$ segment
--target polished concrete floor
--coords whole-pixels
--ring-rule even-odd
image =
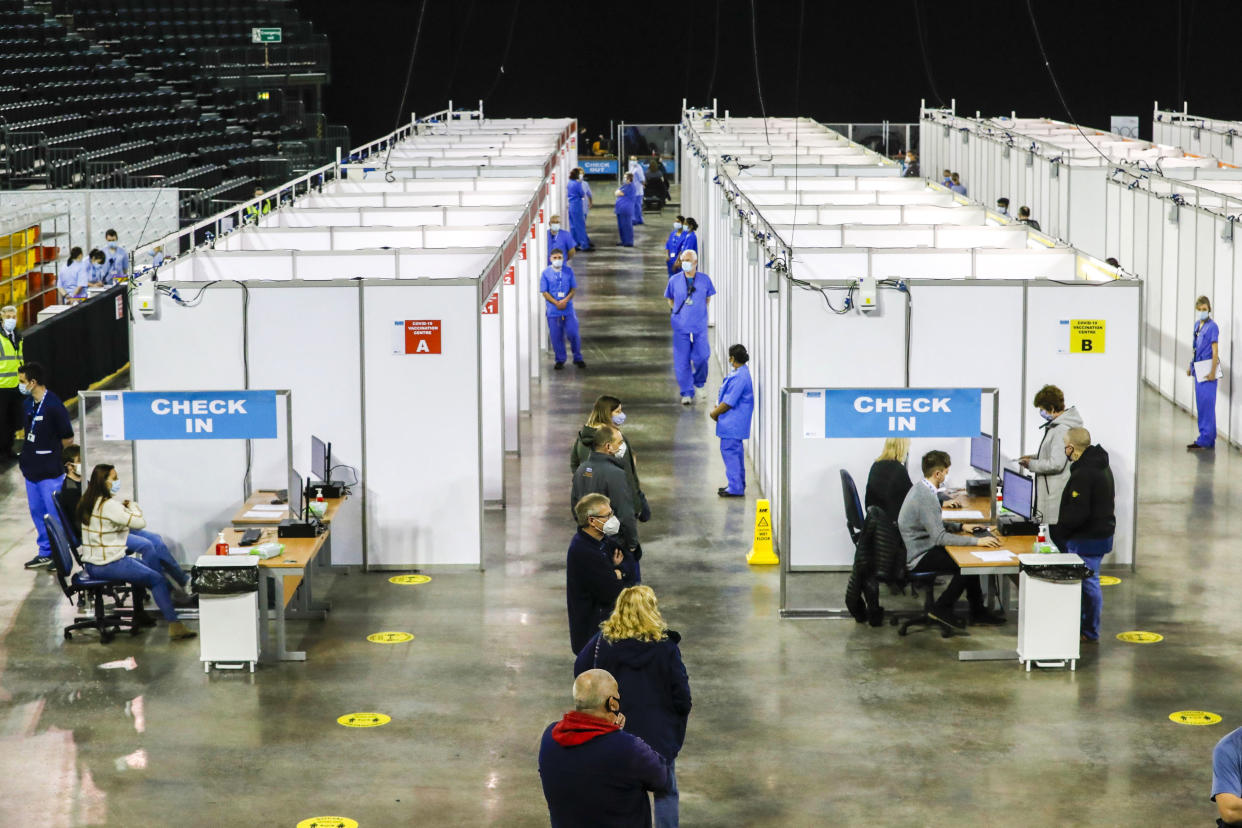
[[[48,574],[24,571],[34,538],[15,467],[0,478],[0,826],[292,826],[309,817],[342,814],[365,826],[533,826],[547,823],[535,759],[540,732],[569,704],[572,674],[563,596],[570,444],[596,394],[618,394],[655,517],[643,527],[645,577],[661,597],[667,620],[681,633],[695,704],[678,770],[684,823],[689,826],[1060,825],[1210,824],[1216,813],[1208,800],[1211,746],[1242,721],[1242,663],[1237,658],[1242,620],[1233,586],[1242,513],[1242,461],[1232,449],[1196,457],[1181,449],[1194,432],[1190,416],[1144,390],[1139,568],[1106,590],[1104,636],[1074,671],[1023,672],[1016,663],[960,663],[958,647],[1013,647],[1016,625],[949,640],[836,620],[780,621],[777,572],[745,566],[754,501],[717,499],[724,473],[705,404],[681,407],[671,375],[661,247],[669,218],[649,216],[633,250],[617,248],[610,208],[591,216],[597,251],[575,260],[587,371],[547,372],[522,427],[523,455],[508,464],[508,509],[488,512],[485,572],[436,574],[423,586],[394,586],[384,574],[342,574],[330,579],[328,620],[294,625],[310,660],[261,668],[257,674],[202,673],[195,644],[169,644],[162,626],[135,640],[122,636],[105,647],[87,633],[65,642],[59,630],[73,612]],[[392,723],[373,729],[344,729],[336,717],[361,710],[386,713]],[[1218,712],[1225,721],[1209,728],[1173,724],[1168,714],[1187,709]],[[799,586],[839,606],[845,583],[838,574]],[[364,637],[384,629],[413,632],[413,643],[377,646]],[[1114,634],[1135,629],[1162,633],[1160,644],[1122,644]]]

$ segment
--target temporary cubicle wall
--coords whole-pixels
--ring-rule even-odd
[[[363,482],[353,492],[363,503],[360,541],[335,548],[335,562],[398,568],[436,564],[481,565],[481,503],[503,497],[503,451],[517,449],[517,394],[505,386],[510,378],[524,378],[528,404],[530,372],[538,368],[529,346],[539,329],[526,323],[525,361],[513,358],[519,323],[536,305],[522,292],[504,301],[509,290],[529,292],[542,256],[542,234],[554,195],[551,175],[574,159],[563,151],[574,129],[572,122],[559,122],[542,167],[499,179],[393,180],[355,168],[267,216],[261,226],[247,226],[214,240],[215,249],[201,248],[160,268],[160,289],[180,295],[161,294],[158,313],[133,324],[134,387],[219,388],[277,375],[305,401],[295,420],[295,458],[312,433],[332,441],[337,462],[355,467]],[[235,471],[176,445],[135,449],[136,476],[147,510],[185,538],[211,531],[203,515],[214,516],[237,499],[237,486],[222,485]],[[158,482],[172,468],[210,468],[197,483],[203,502],[188,510],[161,500]],[[256,447],[249,463],[256,486],[278,484],[264,451]],[[222,343],[207,359],[167,360],[196,341]],[[439,204],[400,202],[430,191],[451,194]],[[347,197],[376,197],[380,203],[348,205]],[[511,196],[525,188],[525,202]]]
[[[1217,119],[1191,115],[1186,108],[1182,112],[1161,110],[1157,102],[1154,108],[1152,125],[1153,131],[1153,140],[1159,143],[1176,146],[1193,155],[1209,156],[1235,166],[1242,166],[1242,121]]]

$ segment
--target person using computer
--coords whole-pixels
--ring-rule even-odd
[[[1036,505],[1044,523],[1048,524],[1052,541],[1060,549],[1064,550],[1064,538],[1058,526],[1061,496],[1070,474],[1069,463],[1063,449],[1065,435],[1070,429],[1084,427],[1084,421],[1074,406],[1066,407],[1063,392],[1056,385],[1042,386],[1032,401],[1044,423],[1039,428],[1044,432],[1036,455],[1027,455],[1019,458],[1019,464],[1036,475]]]
[[[997,625],[1005,623],[1005,614],[987,609],[984,604],[982,587],[978,575],[965,576],[946,549],[946,545],[1000,547],[1000,541],[991,535],[979,536],[953,534],[947,530],[942,519],[942,508],[938,494],[948,476],[951,460],[947,452],[933,450],[924,455],[921,463],[923,479],[910,488],[899,512],[898,525],[907,553],[907,568],[912,571],[945,573],[954,576],[937,599],[928,616],[949,629],[965,629],[966,623],[951,611],[964,590],[967,594],[971,623],[979,625]]]
[[[1102,605],[1102,594],[1098,576],[1103,556],[1112,551],[1116,523],[1114,482],[1109,465],[1109,455],[1100,445],[1091,445],[1091,435],[1085,428],[1077,427],[1068,431],[1064,438],[1062,451],[1071,462],[1069,479],[1064,490],[1060,507],[1060,528],[1066,542],[1065,551],[1079,556],[1092,574],[1082,582],[1081,638],[1085,642],[1098,642]]]
[[[910,438],[886,438],[881,453],[873,463],[868,476],[864,497],[864,510],[874,506],[879,507],[895,524],[907,494],[913,485],[907,467],[910,445]],[[949,492],[937,491],[943,509],[957,509],[962,507]]]

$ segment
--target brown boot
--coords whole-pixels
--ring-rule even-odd
[[[172,641],[191,639],[196,637],[197,633],[191,630],[181,621],[175,621],[170,623],[169,628],[169,640]]]

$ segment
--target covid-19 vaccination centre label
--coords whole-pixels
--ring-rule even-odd
[[[266,390],[240,391],[148,392],[104,392],[101,396],[102,431],[104,440],[254,439],[275,439],[278,433],[276,391]]]
[[[980,431],[981,393],[980,389],[834,389],[804,392],[803,431],[806,438],[962,437],[978,435]]]

